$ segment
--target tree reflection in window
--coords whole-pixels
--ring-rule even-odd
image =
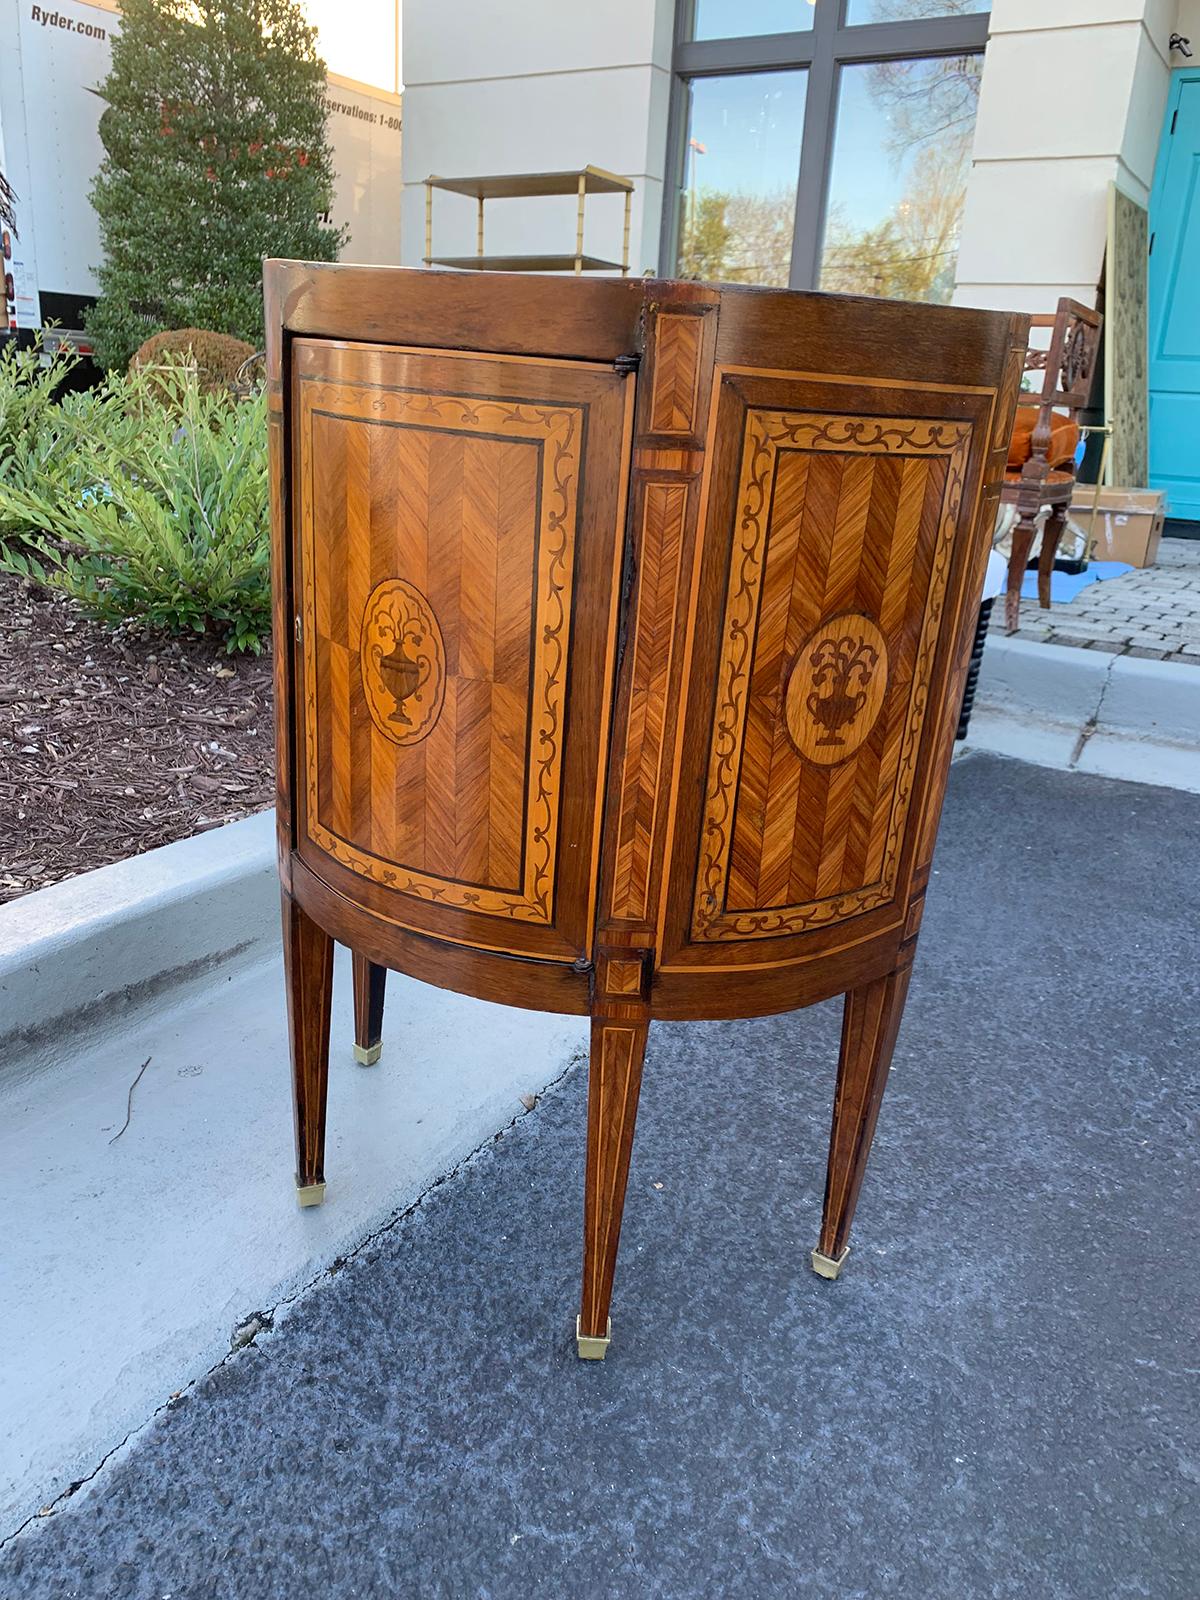
[[[840,78],[838,116],[827,209],[821,277],[822,289],[946,304],[953,293],[961,221],[979,91],[982,57],[972,55],[896,60],[844,67]]]
[[[736,74],[697,79],[690,86],[690,113],[679,217],[678,273],[683,277],[784,287],[788,284],[795,211],[796,185],[804,114],[807,74],[801,70],[778,73]]]

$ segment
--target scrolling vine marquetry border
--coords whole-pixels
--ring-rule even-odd
[[[314,494],[304,496],[302,580],[306,823],[309,839],[343,866],[390,889],[428,903],[543,925],[553,924],[567,663],[569,643],[577,504],[583,436],[584,407],[377,388],[371,385],[306,378],[301,385],[301,436],[311,469],[313,459],[312,418],[317,411],[350,421],[380,422],[533,441],[542,445],[530,731],[526,789],[525,875],[520,893],[498,891],[421,872],[382,858],[340,837],[321,823],[318,812],[318,774]]]
[[[718,674],[718,683],[693,903],[691,936],[703,942],[783,936],[834,923],[887,904],[893,897],[954,539],[961,503],[972,430],[971,423],[881,416],[868,417],[751,409],[747,410]],[[729,913],[724,909],[732,842],[738,763],[743,737],[770,518],[769,487],[779,447],[813,451],[946,457],[947,472],[879,879],[853,891],[795,905]]]

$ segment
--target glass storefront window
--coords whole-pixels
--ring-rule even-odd
[[[752,0],[748,5],[747,0],[695,0],[692,35],[695,40],[719,39],[804,31],[813,28],[814,0]]]
[[[797,71],[726,75],[693,79],[689,86],[689,110],[679,210],[676,271],[684,277],[784,287],[788,284],[807,74]]]
[[[990,11],[992,0],[848,0],[845,18],[846,25],[909,21],[982,13]]]
[[[946,304],[951,299],[983,58],[973,55],[847,65],[841,69],[820,278],[821,289]]]

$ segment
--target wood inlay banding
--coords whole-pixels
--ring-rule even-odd
[[[643,487],[638,594],[633,622],[630,709],[616,833],[617,843],[611,914],[635,921],[646,916],[650,865],[660,789],[667,687],[670,681],[674,628],[674,614],[689,490],[687,483],[649,481]]]

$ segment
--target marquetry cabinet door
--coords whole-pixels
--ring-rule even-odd
[[[712,492],[697,585],[713,625],[698,630],[682,757],[680,807],[663,962],[667,971],[770,970],[905,926],[915,866],[931,851],[942,760],[931,756],[953,717],[951,657],[966,605],[973,603],[984,542],[972,537],[996,400],[996,389],[730,368],[718,373],[716,428],[710,464]]]
[[[326,884],[401,927],[485,949],[572,963],[586,954],[594,911],[597,829],[613,675],[634,381],[606,365],[299,339],[292,347],[293,594],[296,614],[296,849]]]

